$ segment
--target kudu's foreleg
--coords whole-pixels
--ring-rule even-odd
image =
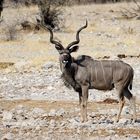
[[[82,95],[80,99],[81,104],[80,102],[81,112],[81,122],[86,122],[88,120],[87,117],[87,107],[88,93],[88,86],[82,86]]]

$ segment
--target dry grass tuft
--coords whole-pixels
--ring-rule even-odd
[[[14,63],[10,62],[0,62],[0,69],[5,69],[14,65]]]

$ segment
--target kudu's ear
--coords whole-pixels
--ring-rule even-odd
[[[79,46],[75,45],[77,46],[72,46],[69,48],[68,49],[70,53],[75,52],[79,49]]]
[[[55,47],[60,54],[61,52],[63,49],[63,48],[57,45],[55,45]]]

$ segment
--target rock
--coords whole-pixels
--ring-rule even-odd
[[[17,126],[22,127],[28,127],[30,125],[31,127],[31,121],[29,120],[27,121],[19,121],[17,122]]]
[[[124,118],[120,119],[118,123],[120,127],[121,126],[123,125],[123,126],[131,123],[131,120],[128,120]]]
[[[28,61],[20,61],[16,63],[15,62],[14,66],[17,71],[22,71],[26,68],[29,68],[31,66],[32,62]]]
[[[4,111],[2,115],[3,117],[3,121],[8,121],[12,120],[13,114],[12,112],[8,111]]]
[[[42,109],[40,108],[34,108],[31,113],[32,113],[32,114],[34,117],[37,116],[35,117],[40,116],[46,112]]]
[[[113,130],[108,130],[109,134],[113,135],[114,133],[115,135],[115,131]]]
[[[15,110],[17,111],[18,110],[24,110],[26,108],[24,106],[20,104],[21,105],[16,106]]]
[[[44,69],[49,69],[53,67],[54,63],[53,62],[49,62],[45,64],[41,67]]]
[[[4,135],[1,139],[2,140],[14,140],[14,134],[10,133],[8,133]]]
[[[65,110],[62,108],[58,110],[57,113],[58,116],[63,116],[65,114]]]
[[[36,126],[36,130],[40,130],[42,128],[39,126],[40,125]]]
[[[27,116],[29,115],[27,115],[29,111],[28,108],[27,108],[22,105],[20,105],[16,106],[14,109],[10,110],[12,111],[14,115],[14,119],[15,118],[18,120],[23,120],[27,119]]]
[[[54,90],[54,86],[52,85],[53,86],[49,86],[47,87],[48,91],[50,91]]]
[[[48,115],[53,117],[54,116],[56,115],[56,110],[55,109],[51,109]]]
[[[61,127],[61,128],[66,126],[67,124],[67,122],[66,121],[62,121],[60,125]]]
[[[77,127],[81,124],[77,119],[73,118],[69,120],[70,127],[73,129],[77,129]]]
[[[54,128],[56,125],[56,124],[55,120],[51,119],[49,125],[49,126]]]
[[[8,82],[9,79],[5,76],[4,77],[0,77],[0,81],[3,82]]]
[[[131,113],[131,111],[129,106],[124,106],[123,110],[122,111],[122,115],[126,115]]]
[[[92,124],[90,128],[91,128],[90,131],[91,132],[95,131],[96,129],[97,131],[97,125],[99,124]]]

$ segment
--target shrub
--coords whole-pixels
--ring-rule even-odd
[[[9,41],[16,40],[17,38],[17,31],[15,27],[17,25],[11,24],[13,25],[7,25],[7,28],[5,34],[6,32],[6,40]]]
[[[52,28],[58,30],[59,30],[62,25],[63,27],[64,20],[62,16],[63,14],[63,8],[62,6],[64,5],[65,1],[63,0],[58,1],[58,0],[57,1],[53,0],[40,0],[38,4],[40,12],[40,19],[41,17],[40,21],[41,19],[40,23],[42,23],[48,26],[48,25]]]
[[[0,17],[1,19],[1,14],[3,10],[3,6],[4,0],[0,0]]]

